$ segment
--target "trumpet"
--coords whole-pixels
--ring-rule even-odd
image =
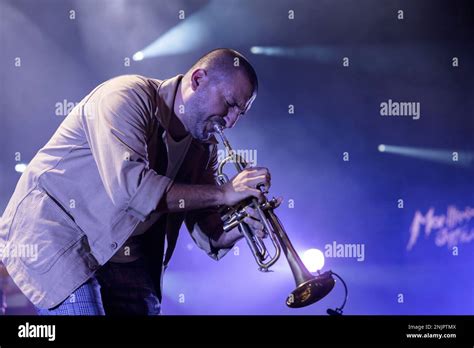
[[[334,287],[335,281],[330,271],[315,276],[306,268],[291,242],[280,220],[274,212],[278,206],[276,198],[268,200],[265,194],[263,184],[256,187],[261,190],[264,200],[260,202],[255,198],[245,200],[234,206],[226,207],[221,216],[225,232],[237,227],[244,237],[254,257],[260,271],[267,272],[278,260],[282,252],[285,256],[295,280],[296,288],[287,296],[286,305],[291,308],[298,308],[310,305],[324,298]],[[243,171],[248,165],[244,159],[233,150],[220,125],[215,125],[214,130],[220,137],[225,148],[227,156],[218,164],[216,181],[218,185],[223,185],[230,181],[224,171],[224,166],[230,162],[234,163],[237,172]],[[245,207],[251,207],[255,209],[264,228],[265,234],[269,236],[274,248],[273,255],[269,252],[263,240],[254,233],[248,224],[243,221],[248,215]]]

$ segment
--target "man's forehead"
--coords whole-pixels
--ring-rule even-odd
[[[241,94],[236,93],[232,93],[232,92],[228,90],[228,92],[224,94],[227,100],[233,104],[236,104],[240,110],[244,113],[249,110],[251,106],[256,97],[256,93],[251,94],[247,93],[239,93]]]
[[[228,84],[228,88],[226,88],[224,94],[226,98],[233,102],[237,104],[242,111],[247,111],[251,106],[254,100],[255,100],[256,94],[253,90],[253,88],[250,83],[246,80],[240,79],[236,79]]]

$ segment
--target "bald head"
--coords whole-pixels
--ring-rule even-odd
[[[196,139],[203,140],[208,139],[214,130],[213,125],[218,124],[227,128],[232,128],[237,122],[241,116],[247,113],[256,97],[258,86],[257,76],[254,69],[245,57],[237,51],[230,49],[216,49],[201,57],[184,75],[176,96],[174,109],[176,114],[184,126]]]
[[[252,94],[256,94],[258,87],[258,80],[256,72],[248,60],[240,53],[232,49],[226,48],[220,48],[209,52],[203,56],[188,70],[187,74],[191,74],[195,69],[204,69],[207,71],[211,78],[218,82],[231,82],[239,75],[245,76],[252,88]]]

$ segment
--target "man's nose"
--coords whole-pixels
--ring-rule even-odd
[[[235,124],[236,123],[235,120],[233,120],[229,118],[229,119],[226,120],[226,128],[233,128],[233,127]]]
[[[232,128],[236,123],[238,119],[238,114],[236,113],[229,113],[225,119],[226,123],[226,128]]]

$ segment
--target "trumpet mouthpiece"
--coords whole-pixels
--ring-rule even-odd
[[[217,124],[216,123],[213,127],[216,132],[221,133],[223,132],[223,127],[221,125]]]

